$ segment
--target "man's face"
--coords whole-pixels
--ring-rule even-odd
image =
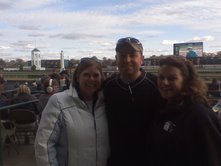
[[[121,50],[117,52],[116,58],[116,62],[118,66],[118,68],[122,77],[130,80],[134,80],[135,79],[139,76],[140,72],[140,68],[144,61],[144,59],[140,52],[134,51],[135,50],[128,46],[123,47]]]

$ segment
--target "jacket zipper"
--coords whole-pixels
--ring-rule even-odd
[[[96,143],[95,141],[96,149],[96,166],[97,166],[98,155],[97,146],[97,130],[96,123],[95,116],[94,103],[93,105],[92,112],[94,124],[95,133],[95,137]]]
[[[131,95],[131,101],[134,102],[134,98],[131,87],[130,86],[129,82],[126,84],[128,84],[128,88]]]

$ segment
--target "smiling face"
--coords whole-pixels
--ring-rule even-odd
[[[135,51],[129,47],[125,47],[125,48],[118,52],[117,51],[116,60],[117,64],[120,72],[121,78],[128,81],[132,81],[136,79],[140,74],[140,68],[143,63],[144,60],[143,57],[140,52],[136,51]]]
[[[183,87],[183,84],[184,80],[181,71],[176,67],[164,65],[160,67],[158,75],[158,87],[161,94],[163,98],[164,98],[169,101],[173,98],[177,96],[181,91]]]
[[[94,93],[99,89],[100,89],[102,80],[102,76],[100,72],[96,66],[89,66],[80,73],[78,78],[77,79],[77,80],[79,84],[80,90],[82,97],[86,100],[91,100],[93,96]]]

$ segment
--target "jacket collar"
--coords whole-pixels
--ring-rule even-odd
[[[70,86],[68,90],[68,96],[70,96],[74,98],[79,98],[79,96],[77,92],[76,88],[73,87],[71,83]]]
[[[118,73],[118,77],[117,75],[116,80],[118,83],[119,84],[124,87],[128,87],[129,84],[131,87],[134,87],[141,82],[142,82],[143,79],[145,79],[145,75],[146,75],[145,71],[142,69],[140,69],[141,73],[141,75],[135,80],[131,82],[126,82],[121,79],[120,80],[120,76]]]

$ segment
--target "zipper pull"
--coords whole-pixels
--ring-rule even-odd
[[[131,96],[131,101],[134,102],[134,99],[131,87],[130,86],[128,81],[128,86]]]

